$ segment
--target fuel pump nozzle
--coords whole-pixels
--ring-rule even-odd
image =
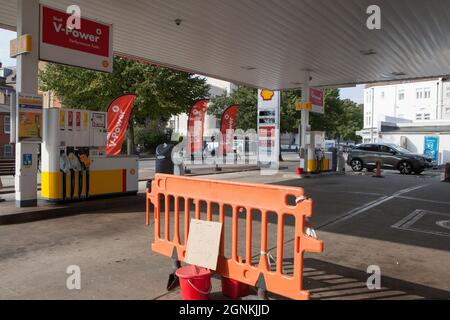
[[[66,193],[67,195],[66,186],[67,175],[70,171],[70,167],[69,160],[65,151],[61,150],[60,153],[60,169],[62,173],[62,201],[66,201]]]
[[[74,200],[75,188],[75,173],[77,173],[79,174],[81,170],[81,166],[80,162],[75,154],[75,152],[71,152],[68,157],[70,166],[71,180],[71,192],[70,194],[72,202]]]
[[[316,173],[320,173],[322,171],[323,165],[323,161],[325,157],[325,151],[321,148],[317,148],[315,149],[316,163]]]

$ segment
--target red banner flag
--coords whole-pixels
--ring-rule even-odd
[[[225,111],[222,117],[221,123],[222,147],[219,149],[223,152],[223,156],[234,152],[234,133],[236,128],[236,124],[237,114],[239,110],[240,106],[238,105],[232,105]]]
[[[188,145],[187,156],[190,157],[194,154],[198,153],[202,153],[203,149],[203,145],[204,125],[206,113],[208,106],[208,100],[199,100],[194,106],[191,110],[189,115],[188,124]]]
[[[110,156],[119,155],[122,149],[123,143],[125,139],[129,121],[136,96],[134,95],[125,95],[118,98],[112,102],[108,109],[108,128],[107,151],[107,155]]]

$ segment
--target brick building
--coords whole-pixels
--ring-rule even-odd
[[[11,93],[14,92],[15,76],[15,70],[8,68],[3,68],[0,62],[0,158],[14,158],[15,156],[14,146],[10,142],[10,135],[11,131],[10,120],[10,103]]]

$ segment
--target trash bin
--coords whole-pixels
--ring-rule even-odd
[[[344,154],[342,150],[338,150],[337,161],[337,171],[340,173],[344,173],[345,175],[346,169],[346,160],[344,156]]]
[[[155,171],[156,173],[167,174],[174,174],[174,164],[172,160],[172,150],[173,152],[174,145],[164,144],[163,145],[159,145],[156,149],[156,164]]]
[[[331,171],[334,172],[338,171],[338,149],[336,148],[329,148],[329,152],[333,153],[332,154],[332,164]]]

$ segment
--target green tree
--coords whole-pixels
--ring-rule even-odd
[[[340,97],[339,90],[334,89],[332,90],[326,90],[325,95],[325,115],[317,114],[312,114],[310,123],[313,131],[325,131],[328,138],[335,139],[339,141],[346,140],[358,141],[360,139],[356,135],[356,131],[363,129],[363,107],[349,100],[342,100]]]
[[[124,94],[136,94],[137,96],[132,117],[129,126],[129,135],[128,153],[134,152],[135,136],[134,132],[135,126],[141,128],[139,137],[159,137],[164,134],[165,126],[170,117],[188,111],[197,100],[207,98],[209,93],[209,88],[204,79],[187,73],[175,71],[136,61],[114,57],[114,70],[111,74],[103,73],[56,64],[48,64],[40,74],[40,86],[42,91],[53,91],[60,99],[64,107],[69,108],[105,111],[114,98]]]
[[[213,115],[220,119],[224,111],[230,106],[234,104],[241,105],[237,119],[236,127],[243,130],[256,129],[257,121],[257,90],[249,87],[241,86],[230,95],[226,94],[213,98],[210,106],[208,109],[208,113]]]

